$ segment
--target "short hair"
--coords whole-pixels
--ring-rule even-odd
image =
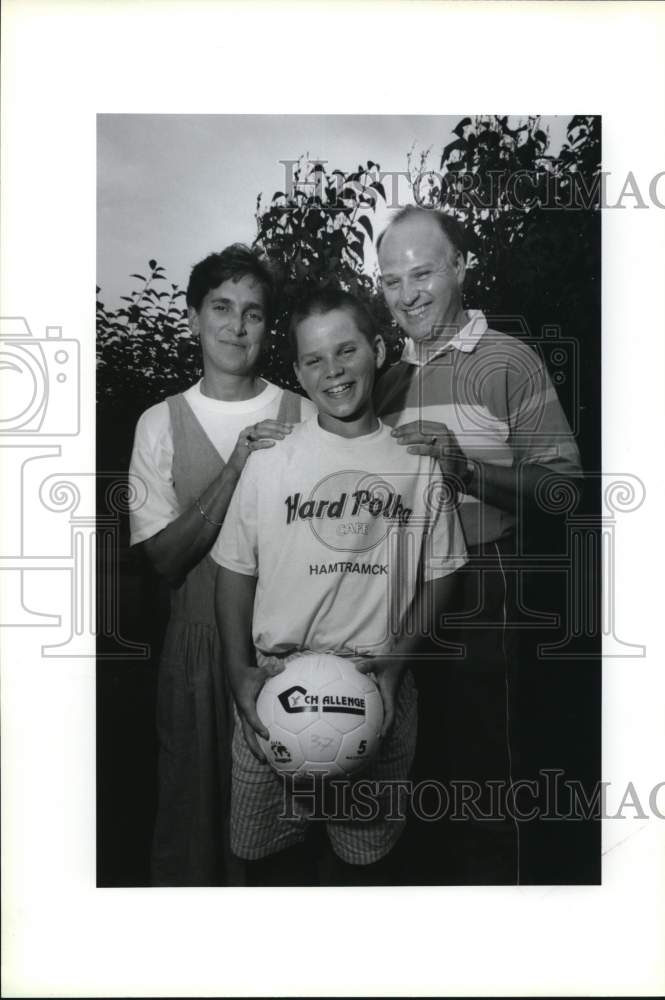
[[[272,318],[274,292],[274,279],[270,270],[257,253],[244,244],[234,243],[217,253],[212,253],[192,267],[186,293],[186,305],[198,312],[208,292],[219,287],[224,282],[230,280],[237,281],[245,277],[253,277],[262,288],[267,322]]]
[[[378,332],[373,316],[363,302],[353,294],[337,288],[321,288],[310,292],[297,302],[291,317],[289,325],[289,345],[293,357],[297,360],[297,330],[300,324],[310,317],[317,315],[325,315],[336,310],[344,310],[351,315],[358,330],[363,334],[370,344],[373,344]]]
[[[385,235],[392,227],[409,218],[426,215],[434,218],[443,233],[456,251],[461,253],[465,260],[468,252],[468,238],[465,230],[461,223],[454,217],[438,209],[409,205],[400,209],[378,236],[376,243],[377,255]]]

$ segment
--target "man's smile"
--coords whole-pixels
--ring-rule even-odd
[[[403,310],[409,319],[418,319],[422,317],[426,312],[429,307],[429,303],[425,304],[419,305],[418,306],[409,308],[404,307]]]

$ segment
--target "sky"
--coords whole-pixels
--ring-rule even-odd
[[[420,160],[420,153],[430,149],[429,169],[438,169],[442,147],[453,138],[450,131],[464,115],[449,116],[161,115],[98,115],[97,281],[102,301],[113,309],[135,284],[130,273],[146,274],[147,261],[153,257],[164,267],[167,279],[185,288],[192,265],[209,253],[236,241],[251,243],[256,233],[255,212],[257,195],[262,192],[264,206],[286,183],[286,167],[281,161],[304,157],[328,161],[325,168],[348,172],[369,160],[379,163],[382,171],[406,172],[409,150]],[[551,152],[557,153],[565,137],[565,125],[571,116],[543,117],[541,123],[550,132]],[[380,205],[375,217],[375,232],[381,229],[391,213]],[[406,179],[399,186],[399,197],[411,200]],[[370,251],[365,262],[371,269],[375,259]]]

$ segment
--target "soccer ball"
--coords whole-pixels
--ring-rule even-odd
[[[269,763],[276,772],[297,777],[312,775],[327,777],[345,777],[361,769],[377,752],[383,717],[383,705],[380,693],[372,678],[359,672],[351,661],[329,654],[305,654],[290,661],[283,672],[267,681],[260,692],[257,701],[257,713],[269,732],[269,740],[257,737]]]

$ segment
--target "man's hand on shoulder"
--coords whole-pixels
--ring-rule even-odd
[[[468,458],[461,448],[454,432],[443,423],[432,421],[413,421],[396,427],[391,433],[397,443],[406,447],[409,453],[429,456],[438,460],[443,476],[453,476],[465,485],[470,474]]]

